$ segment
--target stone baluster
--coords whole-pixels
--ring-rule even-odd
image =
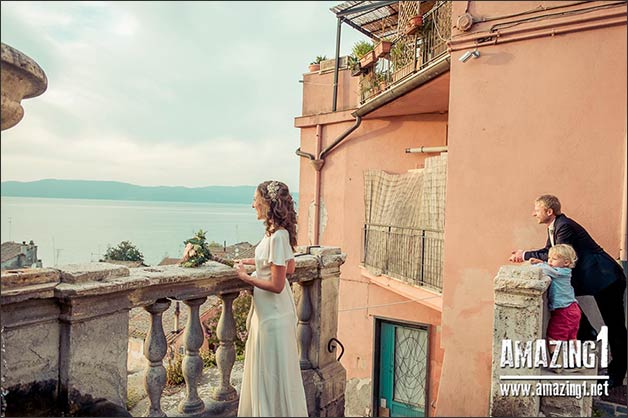
[[[207,298],[204,297],[182,301],[189,307],[189,313],[184,335],[184,341],[186,353],[182,363],[182,370],[186,386],[186,397],[180,403],[178,407],[178,412],[188,415],[193,415],[204,411],[205,407],[204,403],[200,398],[198,394],[198,382],[201,376],[203,368],[203,362],[199,354],[199,350],[203,342],[204,337],[199,315],[199,307],[204,303]]]
[[[159,299],[154,303],[143,308],[151,314],[151,320],[146,338],[144,344],[144,355],[148,360],[149,364],[145,374],[144,385],[150,401],[149,408],[147,412],[147,416],[153,416],[162,417],[167,415],[161,409],[161,398],[163,390],[166,384],[166,370],[163,364],[163,359],[167,352],[167,341],[164,332],[162,322],[162,313],[167,310],[171,302],[166,299]]]
[[[312,365],[308,355],[310,350],[310,346],[312,339],[312,330],[310,324],[310,320],[312,315],[311,290],[313,282],[311,281],[307,281],[305,282],[300,282],[301,290],[301,296],[298,303],[297,310],[298,321],[297,330],[298,342],[300,357],[300,365],[301,369],[310,369]]]
[[[216,330],[219,343],[216,354],[216,361],[220,377],[219,387],[215,388],[212,395],[213,402],[209,409],[211,415],[218,415],[227,416],[236,411],[238,398],[237,390],[230,383],[231,375],[236,356],[235,342],[236,332],[236,325],[233,312],[233,301],[238,297],[239,292],[218,295],[222,302],[222,311]]]

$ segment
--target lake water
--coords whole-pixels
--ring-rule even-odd
[[[146,264],[156,265],[165,257],[181,257],[184,246],[183,241],[190,238],[200,229],[206,231],[207,242],[215,241],[222,244],[225,240],[228,245],[245,241],[255,244],[262,238],[265,229],[262,221],[257,220],[255,211],[250,204],[224,204],[168,202],[149,202],[104,200],[8,197],[1,198],[1,241],[33,241],[38,247],[38,256],[45,267],[64,264],[97,261],[109,246],[115,247],[123,240],[131,241],[142,253]]]

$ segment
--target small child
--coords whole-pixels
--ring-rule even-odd
[[[581,311],[575,298],[575,293],[571,283],[571,270],[575,265],[577,258],[575,251],[572,246],[565,244],[558,244],[549,249],[547,263],[535,258],[530,259],[531,264],[539,264],[542,270],[551,280],[548,297],[550,316],[547,332],[547,340],[562,341],[576,340],[581,316]]]

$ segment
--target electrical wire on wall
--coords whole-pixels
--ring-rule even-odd
[[[414,299],[405,301],[388,303],[387,304],[371,305],[357,307],[338,309],[338,312],[344,312],[362,310],[366,310],[374,308],[378,308],[392,306],[409,303],[414,303],[426,300],[438,298],[443,297],[440,295],[431,296],[418,299]]]

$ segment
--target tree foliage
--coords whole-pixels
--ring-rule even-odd
[[[123,261],[129,261],[144,262],[144,257],[138,248],[129,241],[121,241],[117,247],[113,247],[109,246],[103,258],[110,260]]]

